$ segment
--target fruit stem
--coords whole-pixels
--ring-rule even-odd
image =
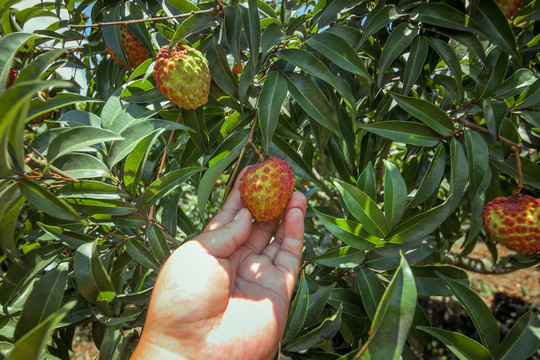
[[[247,139],[243,146],[235,167],[227,185],[225,190],[224,199],[228,197],[237,174],[242,160],[248,145],[251,145],[255,147],[255,150],[259,156],[260,160],[262,156],[262,161],[264,161],[264,158],[258,149],[254,146],[253,141],[253,136],[255,128],[257,123],[258,117],[258,111],[256,110],[249,134]]]
[[[518,184],[516,188],[513,191],[510,197],[513,199],[516,198],[523,186],[523,179],[521,162],[520,158],[519,149],[517,146],[512,146],[516,159],[516,165],[518,172]]]

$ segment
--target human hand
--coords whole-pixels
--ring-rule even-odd
[[[242,204],[237,182],[222,209],[207,226],[202,234],[180,246],[167,260],[157,278],[150,303],[143,333],[132,359],[227,359],[243,360],[271,359],[276,351],[284,330],[290,301],[297,278],[303,243],[306,200],[303,194],[295,191],[284,212],[283,219],[276,233],[279,218],[268,222],[252,222],[252,215]],[[271,241],[274,232],[276,237]]]

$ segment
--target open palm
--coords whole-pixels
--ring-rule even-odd
[[[155,285],[142,337],[133,358],[208,359],[269,359],[274,355],[284,330],[290,300],[296,280],[302,251],[306,200],[301,193],[295,191],[284,212],[283,219],[276,233],[277,219],[267,223],[253,222],[250,212],[243,208],[236,185],[222,210],[208,225],[202,234],[178,248],[170,257],[162,268]]]

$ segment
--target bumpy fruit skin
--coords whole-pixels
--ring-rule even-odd
[[[130,68],[136,68],[142,63],[149,58],[149,54],[148,49],[126,28],[128,27],[121,25],[121,31],[122,45],[124,49]],[[124,67],[126,67],[117,55],[106,45],[107,52],[115,62]]]
[[[505,246],[510,249],[520,253],[534,254],[540,251],[540,200],[527,195],[516,199],[501,197],[495,199],[488,203],[485,207],[482,215],[485,228],[491,237]]]
[[[181,47],[175,48],[169,52],[169,46],[163,46],[158,53],[153,74],[158,88],[164,95],[181,108],[186,109],[195,109],[207,103],[211,78],[207,60],[201,52],[187,45],[182,45]]]
[[[258,221],[266,222],[278,217],[285,208],[294,191],[295,183],[294,175],[287,162],[276,157],[270,157],[262,162],[251,166],[245,171],[240,181],[239,188],[242,202],[250,211],[255,219]]]
[[[511,18],[514,13],[519,7],[521,3],[521,0],[496,0],[496,2],[508,19]]]
[[[17,74],[15,68],[12,66],[9,73],[9,79],[8,77],[7,87],[8,87],[12,86],[17,77]]]

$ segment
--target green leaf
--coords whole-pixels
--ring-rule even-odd
[[[367,346],[364,345],[364,353],[375,359],[399,359],[406,341],[409,330],[413,320],[416,308],[417,294],[414,282],[414,276],[406,260],[402,254],[400,265],[386,289],[374,316],[370,331],[370,335],[367,341]]]
[[[404,180],[396,166],[391,162],[384,160],[385,169],[384,192],[384,209],[385,215],[391,228],[395,227],[400,221],[404,213],[406,201],[407,201],[407,188]]]
[[[19,185],[15,183],[8,185],[0,191],[0,235],[0,247],[8,256],[12,258],[17,256],[15,232],[17,224],[24,200],[24,199],[19,189]]]
[[[15,329],[14,336],[15,341],[19,340],[22,336],[38,325],[55,312],[61,308],[65,288],[67,283],[68,267],[68,263],[60,263],[57,267],[46,272],[37,282],[34,286],[24,306],[19,320]]]
[[[302,328],[306,317],[309,304],[309,296],[307,283],[304,275],[302,275],[300,279],[300,285],[296,294],[296,295],[291,304],[283,336],[281,340],[282,344],[287,344],[292,341]]]
[[[524,92],[524,90],[534,83],[537,80],[534,74],[531,70],[524,68],[520,68],[502,83],[495,93],[496,98],[505,98],[518,95]]]
[[[441,56],[448,67],[452,72],[456,86],[458,90],[458,100],[463,100],[462,76],[461,65],[458,58],[456,54],[450,45],[446,42],[438,38],[432,37],[427,37],[430,46]]]
[[[88,126],[80,126],[66,130],[53,139],[50,144],[47,152],[48,158],[51,162],[55,159],[70,152],[79,150],[89,146],[111,141],[116,140],[124,140],[121,136],[112,131]]]
[[[287,94],[287,83],[284,77],[282,77],[277,71],[270,71],[267,75],[262,87],[261,94],[260,92],[258,107],[259,113],[259,120],[262,136],[265,151],[267,152],[273,137],[274,132],[276,128],[281,111],[281,107]]]
[[[419,29],[415,26],[407,22],[404,22],[399,24],[393,29],[384,45],[379,61],[378,72],[378,86],[381,87],[383,82],[384,74],[390,67],[396,58],[401,55],[404,51],[412,42],[418,34]]]
[[[355,249],[349,246],[345,246],[337,249],[330,250],[321,255],[314,257],[306,259],[307,261],[311,261],[322,265],[334,268],[353,268],[361,264],[365,257],[365,252],[360,250]]]
[[[239,99],[238,88],[238,82],[232,72],[227,60],[225,51],[222,46],[221,47],[215,37],[214,40],[208,44],[206,52],[206,57],[209,63],[209,67],[212,79],[223,91],[233,99]]]
[[[141,197],[141,205],[145,208],[149,208],[163,198],[168,194],[180,186],[193,175],[203,170],[203,168],[196,166],[172,171],[168,173],[156,180],[149,186],[146,188]]]
[[[28,332],[18,340],[13,348],[6,357],[5,360],[35,359],[39,359],[46,345],[55,326],[62,321],[67,314],[75,305],[77,301],[73,301],[68,303],[45,319],[45,320]]]
[[[501,52],[498,57],[494,67],[490,69],[487,81],[485,82],[485,86],[478,91],[478,98],[488,98],[497,92],[504,80],[507,70],[509,60],[508,58],[508,54]],[[483,82],[477,82],[477,85],[481,85]]]
[[[155,258],[159,261],[161,266],[169,256],[170,253],[165,236],[160,228],[156,224],[152,223],[146,228],[146,234],[150,247]]]
[[[521,61],[521,57],[517,49],[516,39],[509,24],[508,20],[501,11],[496,3],[492,0],[478,0],[478,6],[476,10],[471,16],[472,21],[470,26],[480,32],[480,33],[494,44],[500,47],[506,52],[514,57],[519,64]]]
[[[412,20],[428,24],[451,29],[471,32],[473,29],[467,25],[469,20],[463,12],[456,8],[448,4],[442,3],[429,3],[417,7],[409,14]]]
[[[192,34],[200,32],[210,27],[220,24],[216,21],[216,17],[207,13],[197,13],[190,16],[182,22],[177,28],[171,40],[170,45],[171,49],[181,40]]]
[[[361,77],[367,85],[372,82],[371,77],[362,60],[352,46],[345,39],[338,35],[328,31],[324,31],[309,38],[306,42],[309,46],[323,55],[335,64],[343,69]]]
[[[59,189],[57,193],[58,197],[83,197],[99,199],[119,199],[128,197],[128,195],[116,186],[114,185],[92,180],[81,180],[83,181],[74,182],[66,185]]]
[[[366,231],[375,236],[380,237],[384,237],[390,230],[390,226],[384,214],[373,200],[362,191],[351,185],[336,179],[334,182],[341,194],[346,205],[355,218],[362,223]]]
[[[520,160],[522,168],[523,178],[523,182],[524,184],[532,186],[536,188],[540,188],[540,166],[536,164],[527,158],[521,157]],[[500,171],[513,177],[518,180],[518,174],[516,161],[515,156],[512,156],[502,162],[491,159],[490,164]]]
[[[189,110],[183,109],[181,118],[184,124],[195,130],[189,134],[190,137],[193,141],[199,148],[202,152],[208,153],[209,141],[209,136],[204,117],[204,112],[202,107],[197,108]]]
[[[364,125],[359,125],[360,128],[375,134],[400,142],[407,144],[420,146],[431,147],[438,145],[442,141],[442,136],[438,134],[429,127],[420,123],[407,121],[383,121]]]
[[[65,199],[75,210],[82,214],[89,215],[100,214],[123,215],[131,214],[138,211],[134,205],[122,200],[112,199],[97,199],[75,198]]]
[[[371,270],[365,266],[360,266],[357,270],[355,279],[356,283],[356,287],[362,299],[362,304],[369,318],[373,321],[378,306],[385,290],[383,283],[379,277]]]
[[[94,241],[95,237],[90,236],[70,231],[57,226],[48,225],[40,222],[37,222],[38,226],[45,232],[60,242],[68,246],[72,249],[76,249],[83,244],[89,242]]]
[[[78,179],[89,178],[96,178],[109,177],[110,171],[106,164],[96,157],[85,153],[71,153],[59,157],[55,161],[55,166],[74,178]]]
[[[72,222],[81,222],[83,221],[78,214],[65,200],[55,197],[51,192],[46,190],[34,182],[27,180],[22,180],[20,183],[20,190],[24,197],[35,207],[51,216],[64,220]]]
[[[438,265],[440,266],[413,266],[412,269],[418,294],[425,296],[452,296],[452,292],[449,291],[447,286],[440,278],[437,273],[441,273],[451,278],[465,286],[469,286],[468,276],[465,271],[455,267]]]
[[[427,57],[428,49],[428,44],[424,36],[417,36],[412,42],[410,51],[405,68],[403,79],[403,90],[402,94],[407,95],[410,91],[420,75],[422,71]]]
[[[448,277],[438,271],[437,274],[446,284],[460,303],[465,309],[471,318],[480,338],[481,342],[491,353],[496,353],[495,352],[499,346],[499,331],[497,323],[490,310],[481,298],[473,291],[463,284],[453,279]]]
[[[163,133],[164,129],[156,129],[156,130],[142,139],[128,155],[124,163],[124,172],[123,170],[124,185],[133,193],[135,193],[138,187],[142,177],[145,165],[152,148],[160,135]]]
[[[231,152],[225,157],[221,159],[215,163],[206,171],[201,179],[199,186],[197,195],[198,199],[199,214],[202,220],[204,218],[205,210],[207,202],[214,187],[217,179],[221,176],[226,168],[239,156],[239,152]]]
[[[295,339],[285,346],[285,351],[298,352],[309,349],[314,346],[322,340],[326,340],[330,341],[337,333],[340,328],[343,308],[341,306],[336,312],[322,322],[319,326],[305,334],[302,335]]]
[[[454,124],[448,115],[438,107],[431,103],[425,100],[401,95],[394,93],[389,93],[398,104],[401,107],[412,116],[418,119],[442,136],[451,136],[454,130]]]
[[[268,27],[265,28],[262,34],[261,41],[261,47],[264,54],[268,53],[273,47],[277,45],[283,40],[284,36],[279,25],[275,23],[271,23]]]
[[[140,242],[135,239],[131,238],[126,243],[126,250],[129,255],[136,261],[143,266],[158,271],[160,267],[160,264],[154,257]]]
[[[48,51],[38,56],[34,59],[26,66],[21,70],[17,77],[17,82],[32,81],[40,78],[45,71],[50,63],[54,61],[68,50],[75,49],[70,47],[60,49]]]
[[[475,131],[467,130],[464,133],[466,147],[469,166],[469,172],[470,176],[469,179],[471,191],[474,198],[481,194],[480,190],[486,190],[480,188],[488,175],[489,159],[489,151],[488,146],[483,137]]]
[[[533,327],[537,329],[540,327],[540,318],[538,314],[529,310],[517,320],[501,343],[496,353],[496,360],[527,359],[534,355],[534,354],[540,346],[540,338],[532,332]]]
[[[85,103],[102,102],[101,100],[96,98],[88,97],[73,93],[62,92],[51,98],[45,101],[33,102],[31,107],[29,109],[27,117],[27,121],[28,121],[36,117],[47,113],[51,111],[72,105],[80,103]]]
[[[316,291],[309,295],[309,304],[304,325],[305,327],[309,327],[317,323],[322,312],[325,307],[333,289],[334,289],[335,285],[333,284],[331,285],[318,287]]]
[[[125,126],[118,134],[124,139],[113,141],[110,145],[107,159],[107,163],[111,168],[131,153],[138,143],[154,130],[154,125],[148,121],[137,122],[133,121]]]
[[[439,340],[443,343],[461,360],[493,360],[493,357],[486,348],[477,342],[459,333],[441,329],[431,327],[417,326],[417,329],[421,330],[431,335]]]
[[[251,61],[256,68],[257,59],[259,55],[260,50],[261,36],[261,25],[259,15],[259,11],[257,3],[257,0],[248,0],[248,6],[247,17],[242,17],[244,21],[244,30],[249,41],[250,52],[251,56]]]
[[[337,113],[318,86],[308,77],[293,73],[288,73],[284,75],[288,82],[288,89],[292,96],[305,111],[310,116],[321,125],[338,135],[340,134],[338,126]]]
[[[377,244],[381,243],[377,237],[368,234],[363,228],[362,224],[348,220],[331,216],[322,212],[323,208],[313,208],[314,212],[326,228],[336,237],[356,249],[363,250],[369,250],[374,248]]]
[[[322,80],[335,87],[336,85],[336,81],[331,71],[318,59],[311,53],[305,50],[297,49],[285,49],[276,53],[277,56],[296,66],[307,73]]]
[[[364,167],[364,169],[357,180],[356,187],[366,193],[372,200],[377,201],[377,190],[376,177],[375,170],[371,161]]]
[[[395,20],[402,16],[398,11],[394,5],[379,5],[374,8],[369,14],[366,19],[364,27],[364,31],[360,40],[357,46],[358,50],[368,39],[371,36],[394,20]]]
[[[432,196],[435,191],[437,191],[444,175],[444,171],[446,166],[446,151],[444,146],[440,145],[437,149],[423,178],[414,197],[406,207],[410,208],[414,207],[422,203]]]
[[[112,301],[115,296],[115,290],[110,278],[103,265],[99,257],[96,249],[97,245],[97,239],[96,241],[84,244],[79,247],[74,257],[73,270],[74,268],[74,275],[79,294],[92,304],[105,299],[108,302]]]

